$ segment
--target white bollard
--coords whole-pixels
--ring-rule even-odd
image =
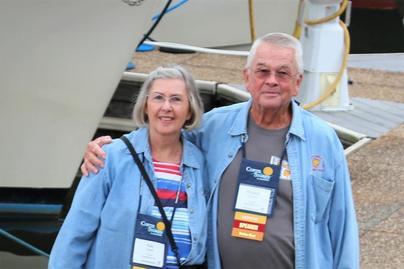
[[[303,46],[304,68],[304,78],[297,100],[303,105],[311,104],[326,94],[330,87],[337,77],[343,64],[344,52],[345,48],[344,41],[344,31],[339,22],[339,17],[320,24],[312,25],[304,24],[301,36],[301,41]],[[340,80],[337,85],[336,90],[319,104],[309,106],[308,108],[314,110],[347,110],[352,108],[349,100],[347,71],[345,66]],[[309,0],[306,4],[305,8],[306,14],[305,13],[306,20],[314,20],[323,18],[333,14],[339,10],[341,0]]]

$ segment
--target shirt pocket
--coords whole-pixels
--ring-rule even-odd
[[[309,207],[310,205],[311,216],[312,220],[316,223],[323,221],[326,211],[329,206],[330,200],[334,186],[334,180],[329,179],[325,179],[318,176],[312,175],[310,176],[311,182],[309,195],[310,202]]]

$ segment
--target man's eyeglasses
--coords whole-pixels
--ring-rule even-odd
[[[152,93],[148,95],[148,98],[150,98],[150,101],[157,104],[164,104],[168,99],[169,104],[173,106],[181,105],[185,103],[187,98],[184,96],[178,95],[174,95],[168,96],[168,97],[163,94],[159,93]]]
[[[260,68],[256,70],[255,69],[254,73],[257,77],[261,79],[265,79],[269,78],[273,73],[277,81],[288,81],[292,79],[296,74],[293,74],[291,71],[282,69],[273,71],[269,69],[264,68]]]

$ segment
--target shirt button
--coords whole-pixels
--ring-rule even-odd
[[[193,214],[194,212],[192,208],[189,209],[190,214]]]
[[[193,241],[197,241],[197,237],[193,237]]]
[[[187,183],[186,188],[189,189],[191,188],[192,184],[191,183]]]
[[[233,154],[232,153],[228,153],[228,157],[231,158],[233,157]]]

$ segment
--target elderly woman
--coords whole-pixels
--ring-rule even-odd
[[[180,66],[158,67],[152,72],[142,86],[134,108],[133,117],[139,129],[126,135],[127,140],[134,148],[136,152],[134,156],[122,139],[117,139],[103,148],[107,153],[104,168],[97,174],[82,178],[71,207],[53,247],[48,268],[179,268],[195,268],[204,263],[206,236],[206,194],[204,185],[205,171],[204,158],[200,151],[182,135],[182,129],[191,130],[200,123],[203,106],[192,76]],[[140,158],[140,165],[134,162],[136,155]],[[147,175],[142,177],[141,165]],[[152,185],[148,185],[145,177],[149,178]],[[162,206],[159,210],[158,201]],[[154,189],[157,199],[153,194]]]

